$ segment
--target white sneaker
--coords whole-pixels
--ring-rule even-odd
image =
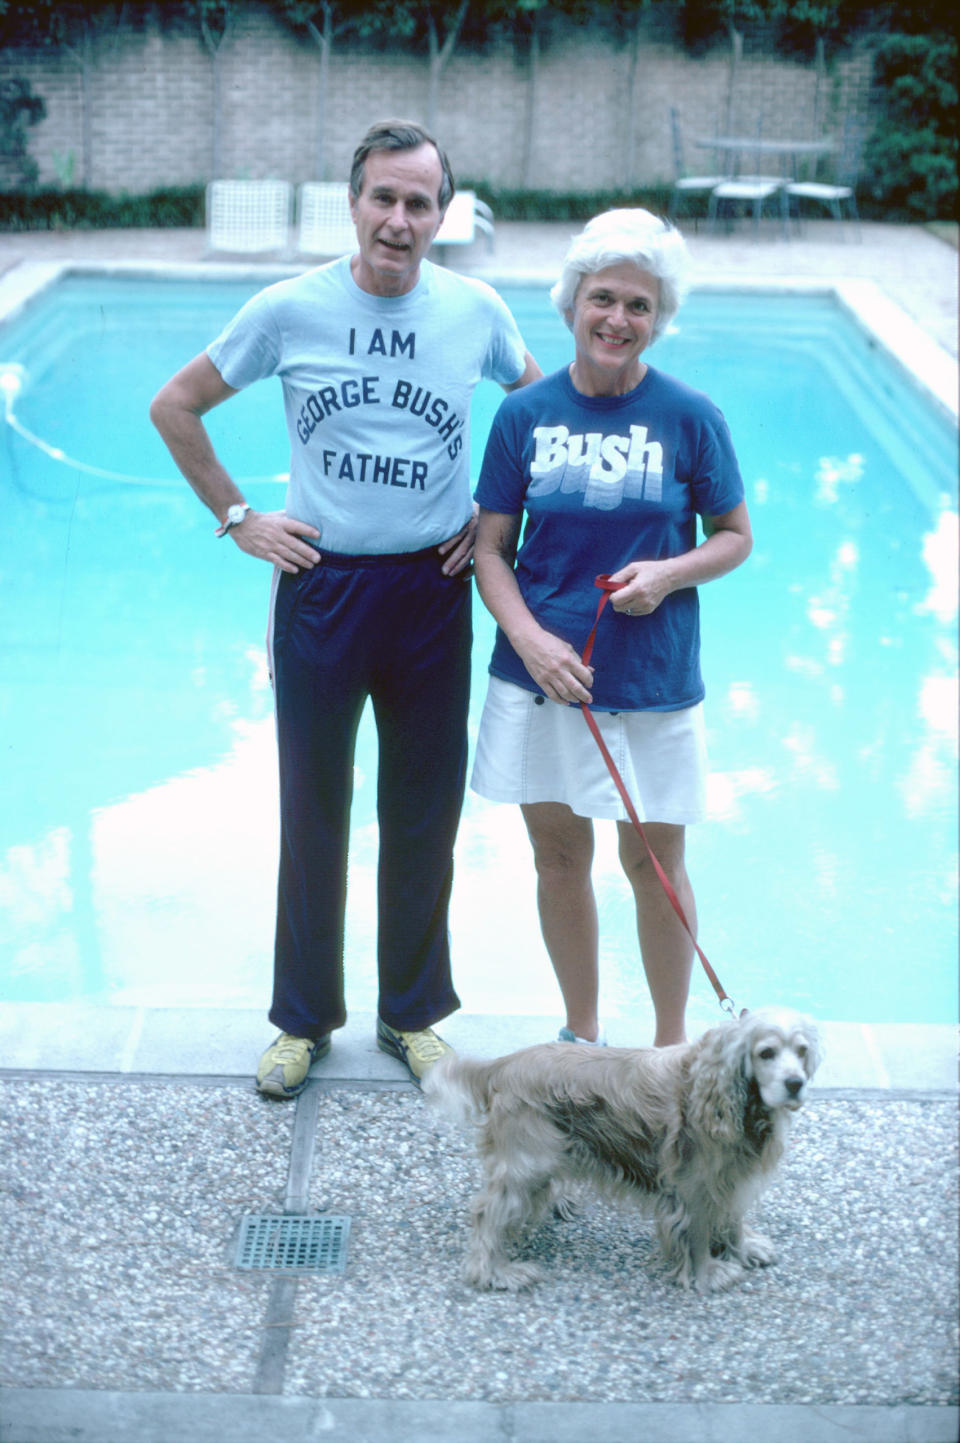
[[[562,1042],[583,1044],[591,1046],[606,1047],[607,1043],[602,1026],[599,1030],[597,1039],[593,1041],[577,1036],[569,1027],[563,1026],[559,1032],[557,1040]]]

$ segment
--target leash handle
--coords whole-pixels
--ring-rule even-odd
[[[721,1007],[734,1016],[734,1003],[725,991],[708,959],[698,943],[675,891],[652,848],[618,769],[603,739],[595,719],[588,706],[582,706],[581,711],[588,726],[594,737],[609,772],[623,802],[630,820],[642,839],[656,874],[672,907],[691,940],[705,972],[716,994]],[[600,618],[610,596],[621,587],[611,582],[609,575],[601,574],[595,578],[594,584],[601,592],[594,621],[582,654],[583,664],[588,664],[592,653]]]
[[[595,577],[594,584],[602,593],[597,609],[594,621],[581,656],[584,665],[588,665],[592,654],[598,626],[601,615],[611,595],[620,588],[620,585],[612,583],[608,574],[602,574]]]

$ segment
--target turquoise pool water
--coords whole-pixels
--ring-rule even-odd
[[[0,996],[7,1001],[78,1000],[149,1005],[264,1006],[269,992],[277,831],[271,702],[263,651],[268,573],[213,536],[211,519],[176,475],[145,414],[157,385],[209,340],[254,286],[236,282],[74,277],[60,282],[0,333],[0,376],[15,424],[0,426]],[[689,836],[703,947],[739,1005],[781,1000],[834,1020],[940,1022],[956,1018],[956,430],[827,297],[695,294],[649,359],[709,392],[725,410],[740,455],[757,542],[749,564],[702,593],[711,770],[711,820]],[[532,867],[517,810],[469,798],[461,831],[452,929],[457,982],[468,1011],[554,1013],[557,994],[536,924]],[[277,385],[264,384],[211,416],[216,443],[255,506],[280,506],[287,451]],[[375,739],[365,722],[358,751],[348,935],[349,1000],[354,1008],[374,1007]],[[637,1018],[637,1041],[646,1038],[649,1006],[638,958],[630,897],[617,869],[612,826],[599,826],[596,877],[602,915],[604,1015]],[[503,291],[545,370],[569,358],[569,338],[540,289]],[[479,716],[493,625],[477,603],[473,726]],[[483,386],[473,409],[474,468],[500,391]],[[716,1016],[712,991],[696,977],[693,1023]]]

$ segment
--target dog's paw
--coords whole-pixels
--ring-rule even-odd
[[[578,1201],[572,1197],[564,1194],[558,1194],[553,1200],[552,1208],[553,1214],[560,1221],[568,1222],[577,1218],[581,1212],[581,1207]]]
[[[695,1283],[696,1290],[701,1293],[713,1293],[725,1291],[741,1282],[746,1275],[746,1270],[740,1262],[731,1259],[713,1258],[698,1274]]]
[[[521,1262],[498,1262],[469,1260],[465,1265],[463,1273],[464,1281],[477,1289],[516,1292],[532,1287],[542,1279],[542,1271],[536,1264]]]
[[[747,1231],[739,1251],[739,1256],[743,1264],[749,1268],[770,1266],[775,1263],[777,1259],[776,1249],[770,1239],[761,1234]]]

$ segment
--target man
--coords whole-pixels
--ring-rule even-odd
[[[268,1097],[291,1098],[304,1089],[311,1064],[329,1050],[331,1032],[344,1025],[343,936],[354,741],[364,701],[371,696],[379,738],[378,1045],[402,1061],[416,1082],[448,1048],[432,1027],[460,1005],[451,981],[447,921],[454,841],[463,797],[471,635],[469,572],[475,528],[469,482],[468,410],[473,387],[484,376],[511,390],[540,376],[507,309],[490,288],[425,260],[455,188],[448,163],[435,141],[417,125],[389,121],[371,128],[354,155],[349,199],[359,252],[268,288],[245,305],[216,341],[168,382],[153,401],[150,414],[181,471],[219,521],[217,533],[275,567],[269,640],[276,704],[280,770],[281,840],[272,1021],[282,1032],[261,1058],[256,1084]],[[292,452],[286,511],[268,514],[252,510],[214,453],[202,417],[244,386],[268,376],[280,376]]]

